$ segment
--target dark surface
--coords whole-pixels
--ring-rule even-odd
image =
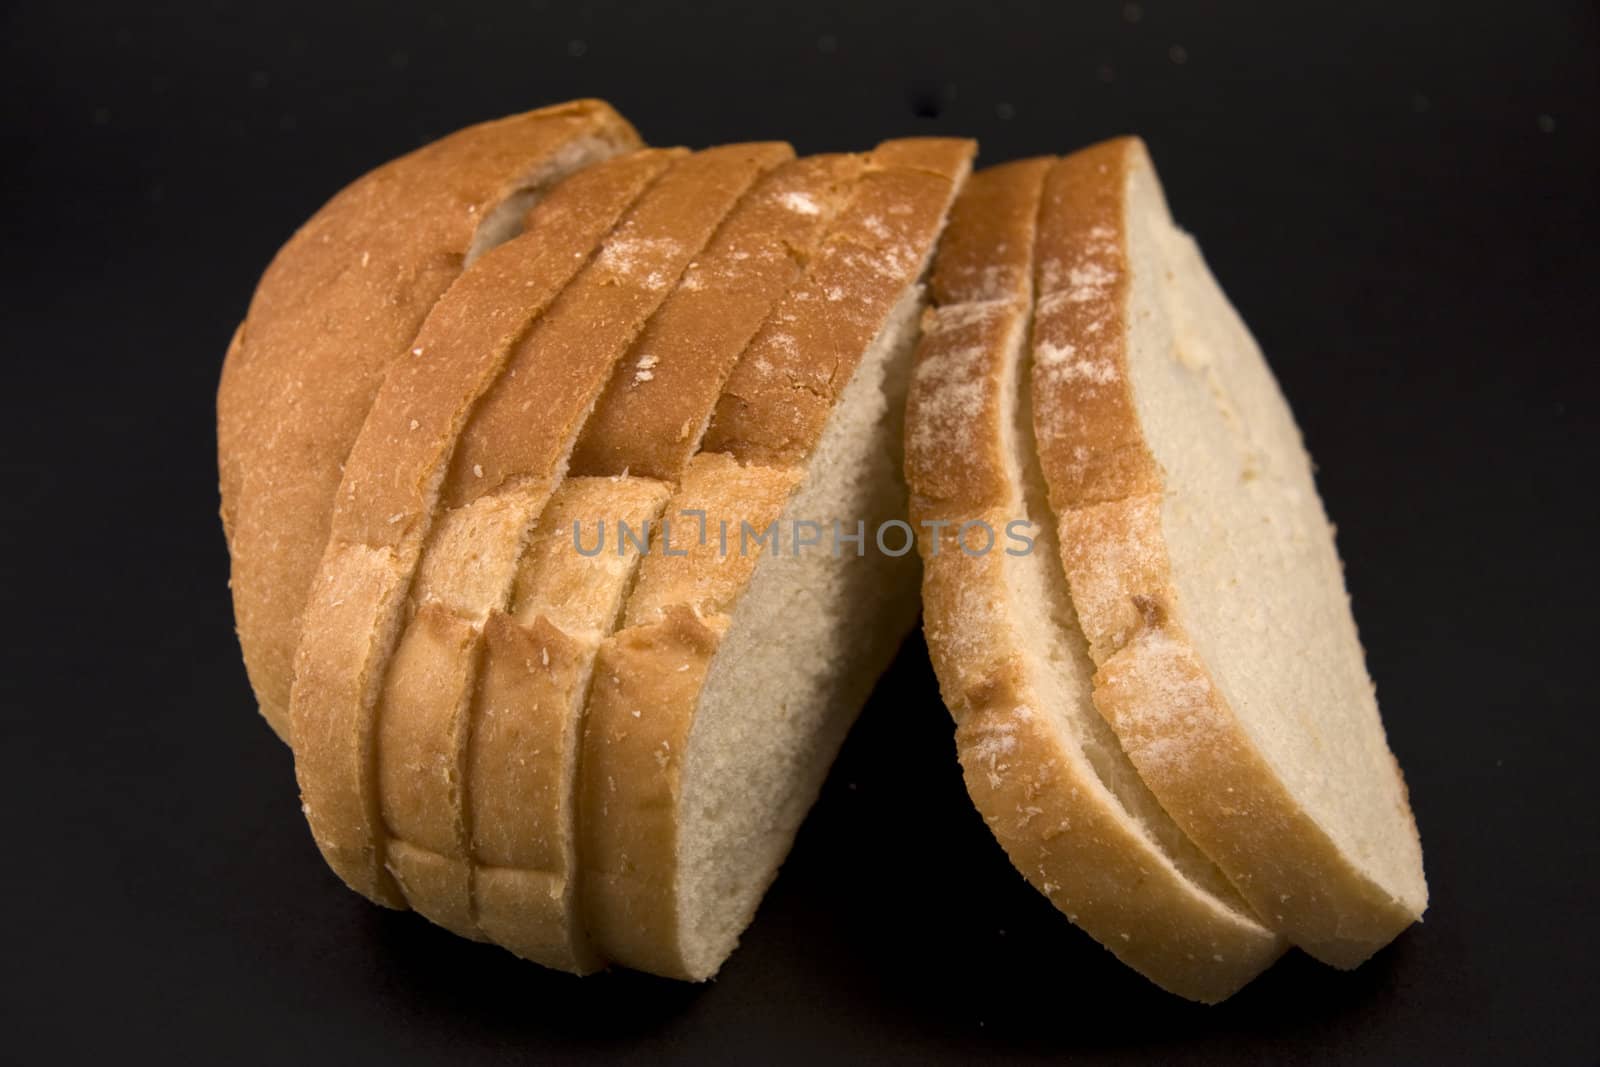
[[[0,24],[5,110],[1,455],[8,499],[0,560],[7,595],[0,798],[11,841],[0,886],[0,1060],[125,1059],[154,1048],[201,1060],[455,1062],[612,1056],[654,1061],[1095,1057],[1107,1060],[1595,1063],[1600,1058],[1594,664],[1594,360],[1600,352],[1596,193],[1600,183],[1600,18],[1595,5],[1145,4],[997,5],[957,18],[920,3],[871,7],[827,2],[780,14],[758,4],[700,4],[696,15],[520,4],[471,10],[451,4],[7,5]],[[224,347],[263,265],[296,224],[363,169],[468,122],[586,93],[608,97],[656,144],[788,136],[802,150],[862,147],[893,133],[972,133],[989,163],[1135,131],[1148,139],[1173,203],[1271,357],[1317,456],[1393,744],[1408,775],[1433,889],[1428,919],[1358,972],[1339,975],[1295,954],[1221,1008],[1191,1007],[1148,986],[1063,920],[1013,872],[965,798],[923,645],[913,640],[865,713],[773,892],[719,981],[698,989],[623,973],[577,982],[363,903],[324,869],[298,813],[289,754],[257,718],[232,637],[213,469],[212,395]]]

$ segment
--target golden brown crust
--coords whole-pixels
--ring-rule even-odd
[[[1058,521],[1062,563],[1097,666],[1094,700],[1147,784],[1179,825],[1227,874],[1258,914],[1314,956],[1339,967],[1355,966],[1416,919],[1416,915],[1362,873],[1299,804],[1257,748],[1202,664],[1182,628],[1161,526],[1162,473],[1144,438],[1131,394],[1126,347],[1130,315],[1126,194],[1130,171],[1151,166],[1140,141],[1121,138],[1064,159],[1049,176],[1041,222],[1033,386],[1040,459]]]
[[[481,257],[434,307],[412,343],[411,354],[391,367],[345,466],[321,570],[306,606],[291,701],[291,725],[303,803],[312,831],[330,864],[352,887],[383,903],[400,906],[403,898],[384,867],[382,822],[378,802],[372,710],[380,696],[384,668],[399,633],[406,589],[431,521],[439,474],[477,396],[491,384],[525,327],[560,291],[633,198],[656,178],[671,157],[648,151],[591,169],[558,187],[534,209],[531,230]]]
[[[676,480],[695,451],[726,377],[778,299],[801,277],[820,237],[854,186],[865,161],[861,155],[821,155],[796,160],[775,169],[754,189],[685,274],[677,290],[648,325],[628,359],[622,362],[584,429],[572,460],[573,474],[631,475]]]
[[[990,166],[968,181],[953,206],[929,275],[930,298],[935,306],[996,301],[1027,301],[1032,294],[1033,237],[1037,219],[1038,186],[1054,161],[1050,156]]]
[[[1119,328],[1129,296],[1129,277],[1121,211],[1128,141],[1118,140],[1087,148],[1059,162],[1046,179],[1039,238],[1034,377],[1038,399],[1035,420],[1038,449],[1055,510],[1161,492],[1161,474],[1155,461],[1143,444],[1127,374],[1110,374],[1105,368],[1126,366],[1126,331]]]
[[[562,795],[561,734],[570,678],[587,675],[582,665],[593,654],[585,640],[571,637],[540,615],[523,624],[503,612],[493,612],[483,626],[487,649],[480,686],[480,705],[469,754],[475,856],[486,866],[543,871],[566,877],[561,849],[561,812],[568,802]]]
[[[594,640],[572,638],[539,614],[524,622],[495,611],[485,625],[485,651],[467,768],[472,833],[473,883],[476,925],[486,936],[523,957],[582,974],[603,963],[571,919],[574,870],[565,840],[571,836],[573,770],[567,755],[576,744],[574,709],[581,707],[593,660]]]
[[[731,614],[752,573],[765,536],[805,474],[803,467],[745,466],[727,454],[705,452],[691,460],[662,517],[668,537],[658,536],[640,565],[637,581],[627,603],[625,625],[632,626],[655,621],[674,606],[684,606],[701,615]]]
[[[964,181],[975,147],[969,140],[917,140],[913,143],[887,142],[873,151],[867,171],[802,280],[767,321],[729,377],[701,449],[728,453],[745,462],[782,466],[805,462],[839,393],[854,373],[856,363],[882,327],[887,311],[921,272],[943,221],[952,188]],[[897,165],[898,158],[908,158],[910,166]]]
[[[377,169],[339,193],[291,238],[266,271],[229,349],[218,391],[218,449],[222,512],[232,560],[231,582],[240,641],[262,713],[280,736],[287,737],[292,663],[302,609],[326,541],[339,474],[388,365],[406,349],[429,310],[459,273],[479,221],[520,185],[550,181],[585,161],[638,146],[637,135],[610,107],[599,101],[579,101],[468,128]]]
[[[586,170],[561,185],[531,211],[529,231],[481,257],[433,309],[407,352],[386,377],[350,455],[335,506],[332,538],[393,547],[417,537],[417,527],[432,522],[435,498],[451,509],[462,503],[448,495],[462,480],[437,485],[441,466],[457,471],[458,444],[481,439],[485,409],[523,400],[504,380],[542,370],[532,336],[572,282],[589,267],[593,251],[634,205],[690,159],[677,150],[648,149]],[[584,405],[582,361],[576,367],[564,362],[549,370],[548,408],[556,412]],[[556,445],[548,444],[519,469],[536,471],[553,468]],[[489,478],[476,476],[469,467],[465,477],[474,484],[473,497],[489,490]]]
[[[1272,934],[1186,877],[1115,799],[1044,697],[1018,628],[1054,624],[1052,620],[1018,617],[1001,551],[971,556],[960,548],[960,522],[979,521],[998,531],[1026,513],[1021,472],[1007,440],[1031,308],[1034,231],[1045,178],[1055,161],[1044,159],[1011,164],[977,173],[957,201],[934,267],[932,289],[943,305],[929,312],[907,406],[907,470],[924,563],[924,630],[946,702],[957,722],[957,749],[972,800],[1019,871],[1063,912],[1124,961],[1174,993],[1208,1002],[1225,998],[1275,959],[1282,945]],[[950,522],[935,539],[922,522]]]
[[[972,142],[931,140],[887,142],[873,151],[866,171],[793,288],[780,300],[730,373],[702,447],[664,514],[703,508],[713,523],[706,545],[687,543],[688,557],[648,556],[627,609],[627,625],[604,642],[586,714],[579,782],[583,912],[597,942],[619,963],[669,976],[703,980],[703,965],[691,959],[677,911],[681,755],[720,636],[763,548],[721,553],[717,516],[727,515],[737,539],[741,519],[759,531],[778,516],[800,480],[835,400],[904,293],[920,276],[972,158]]]
[[[586,709],[579,783],[583,915],[591,934],[611,958],[629,966],[667,976],[688,977],[678,934],[675,849],[683,759],[689,732],[710,662],[728,622],[726,616],[701,617],[688,608],[675,607],[651,622],[621,629],[602,644]]]
[[[430,901],[430,919],[463,936],[478,936],[473,918],[470,876],[457,865],[443,861],[468,849],[469,829],[459,815],[467,768],[467,743],[474,698],[474,669],[482,650],[479,630],[436,601],[420,605],[406,630],[422,639],[400,640],[389,662],[376,720],[376,743],[380,754],[377,784],[384,826],[391,839],[385,861],[408,901]],[[397,841],[409,847],[397,850],[391,846]]]
[[[482,931],[496,942],[527,959],[583,974],[604,963],[576,920],[575,781],[581,712],[600,638],[615,625],[638,553],[624,540],[625,554],[616,553],[618,520],[640,529],[654,516],[668,493],[667,485],[650,479],[577,478],[564,479],[546,506],[519,565],[508,613],[492,612],[488,620],[466,781],[473,841],[470,879]],[[574,545],[602,548],[592,556],[579,553]]]
[[[651,478],[568,476],[545,508],[519,562],[510,612],[520,621],[529,622],[540,616],[570,635],[597,642],[619,620],[627,590],[632,587],[646,534],[655,539],[654,524],[673,487],[671,482]]]
[[[447,507],[460,507],[499,487],[519,471],[551,468],[550,435],[538,429],[543,420],[529,417],[529,387],[513,388],[514,376],[536,374],[538,404],[551,408],[570,393],[583,396],[585,417],[594,404],[587,379],[564,372],[566,367],[583,364],[582,354],[597,336],[620,333],[631,343],[638,327],[671,291],[683,269],[700,252],[713,230],[756,177],[793,156],[787,144],[726,145],[700,152],[679,163],[670,176],[678,191],[651,199],[605,246],[596,264],[611,276],[611,284],[601,283],[586,299],[587,330],[564,331],[557,340],[566,351],[564,359],[524,367],[514,358],[507,372],[507,387],[490,394],[474,415],[472,432],[464,437],[452,460],[442,497]],[[562,456],[571,449],[563,437]]]
[[[324,574],[314,584],[306,608],[300,649],[296,657],[294,695],[291,700],[291,735],[302,804],[312,835],[329,866],[351,887],[385,906],[402,907],[405,899],[384,868],[380,845],[383,833],[372,754],[375,744],[372,717],[359,711],[375,702],[395,636],[395,625],[383,626],[383,620],[396,619],[404,601],[404,587],[393,577],[397,564],[393,551],[356,544],[334,545],[324,555]],[[321,709],[354,709],[356,713],[324,714]]]
[[[1004,390],[995,387],[996,361],[1019,330],[1025,335],[1031,313],[1033,242],[1040,182],[1054,160],[1046,158],[1020,161],[985,169],[970,180],[953,206],[930,275],[929,291],[934,306],[923,316],[923,336],[909,393],[906,438],[908,480],[922,507],[930,512],[944,504],[966,512],[998,506],[1010,496],[1008,465],[1002,433]]]

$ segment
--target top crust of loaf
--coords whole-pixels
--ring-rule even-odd
[[[748,462],[776,465],[805,462],[839,394],[850,379],[868,338],[881,327],[880,311],[892,306],[920,263],[907,261],[944,216],[954,174],[963,181],[974,150],[969,141],[918,138],[889,142],[875,150],[841,222],[826,239],[812,269],[778,312],[768,321],[728,380],[702,447],[705,451],[726,452]],[[800,309],[810,301],[829,309],[827,314],[805,313]]]
[[[1077,153],[1060,163],[1048,178],[1040,229],[1033,383],[1039,456],[1058,522],[1062,563],[1097,666],[1095,701],[1147,783],[1186,832],[1217,862],[1262,917],[1321,960],[1346,968],[1361,962],[1420,916],[1427,899],[1414,823],[1366,678],[1331,540],[1297,431],[1259,353],[1189,244],[1173,227],[1147,154],[1139,141],[1123,138]],[[1282,480],[1285,503],[1249,519],[1226,513],[1223,496],[1194,499],[1194,485],[1168,481],[1164,463],[1184,463],[1194,448],[1158,459],[1144,423],[1162,399],[1150,376],[1170,366],[1175,380],[1190,383],[1201,375],[1232,436],[1259,433],[1267,444],[1240,468],[1236,488],[1258,477]],[[1269,621],[1256,637],[1247,624],[1193,628],[1212,606],[1234,598],[1226,573],[1207,574],[1199,556],[1175,572],[1174,516],[1198,513],[1213,525],[1212,544],[1291,545],[1306,558],[1300,570],[1322,585],[1289,611],[1319,612],[1314,647],[1282,647],[1272,636],[1300,632]],[[1370,851],[1340,826],[1345,810],[1305,784],[1307,773],[1275,762],[1271,747],[1317,736],[1306,707],[1245,705],[1229,699],[1240,678],[1285,678],[1303,662],[1338,664],[1342,724],[1328,745],[1347,743],[1372,757],[1328,764],[1343,790],[1388,798],[1371,832],[1382,844]],[[1255,642],[1248,666],[1235,655],[1208,658],[1204,650],[1238,640]],[[1172,424],[1190,433],[1208,413],[1195,411]]]
[[[977,556],[962,551],[960,523],[985,522],[997,532],[1016,519],[1046,520],[1026,497],[1026,452],[1032,442],[1016,421],[1027,411],[1021,373],[1032,303],[1034,238],[1044,181],[1055,160],[1036,159],[991,168],[975,175],[954,207],[930,280],[936,307],[927,313],[908,405],[906,450],[913,519],[921,532],[925,634],[946,701],[957,721],[958,754],[975,804],[1017,868],[1061,910],[1125,962],[1173,993],[1203,1001],[1222,1000],[1272,962],[1282,950],[1282,941],[1253,918],[1220,876],[1155,808],[1130,766],[1106,767],[1111,752],[1095,760],[1088,749],[1105,743],[1080,731],[1093,724],[1090,672],[1070,606],[1026,592],[1019,570],[1060,587],[1051,558],[1009,559],[999,549]],[[1037,553],[1051,552],[1048,532],[1035,531]],[[935,541],[924,523],[949,523]]]
[[[866,159],[858,153],[802,157],[767,174],[701,256],[692,264],[668,302],[653,319],[615,375],[584,428],[572,460],[573,473],[588,475],[631,475],[676,480],[701,442],[713,407],[734,364],[776,301],[800,276],[814,255],[818,236],[831,221],[860,176]]]
[[[262,713],[278,734],[286,739],[293,656],[304,602],[327,539],[334,496],[343,465],[389,364],[404,352],[429,310],[457,276],[483,221],[521,191],[535,191],[585,164],[638,146],[638,135],[607,104],[587,99],[464,129],[373,171],[341,191],[289,240],[266,271],[228,351],[218,391],[218,449],[222,513],[232,561],[231,583],[239,638]]]

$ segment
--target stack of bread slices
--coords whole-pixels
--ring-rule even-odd
[[[346,188],[295,234],[270,265],[230,346],[219,393],[219,466],[238,632],[263,716],[293,747],[304,813],[328,865],[361,894],[550,966],[584,974],[612,963],[691,980],[715,974],[752,918],[858,709],[921,610],[972,797],[1020,871],[1091,935],[1165,988],[1200,1001],[1225,998],[1293,943],[1337,966],[1354,966],[1422,914],[1426,895],[1415,831],[1367,679],[1331,538],[1291,416],[1255,346],[1166,210],[1152,168],[1136,140],[969,174],[975,145],[952,139],[891,139],[864,153],[798,157],[781,142],[691,150],[646,148],[612,108],[587,100],[471,127],[380,168]],[[1027,551],[970,551],[975,527],[1026,530]]]

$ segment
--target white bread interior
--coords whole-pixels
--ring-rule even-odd
[[[872,539],[879,524],[905,516],[906,500],[900,451],[906,383],[922,305],[920,285],[908,289],[838,399],[801,485],[779,518],[779,534],[786,537],[796,520],[821,523],[824,544],[800,551],[762,552],[707,674],[691,729],[682,780],[678,904],[687,969],[694,978],[710,977],[732,951],[792,843],[846,732],[917,616],[919,568],[915,551],[896,557],[877,551]],[[865,521],[866,555],[831,556],[833,522],[852,534]]]

